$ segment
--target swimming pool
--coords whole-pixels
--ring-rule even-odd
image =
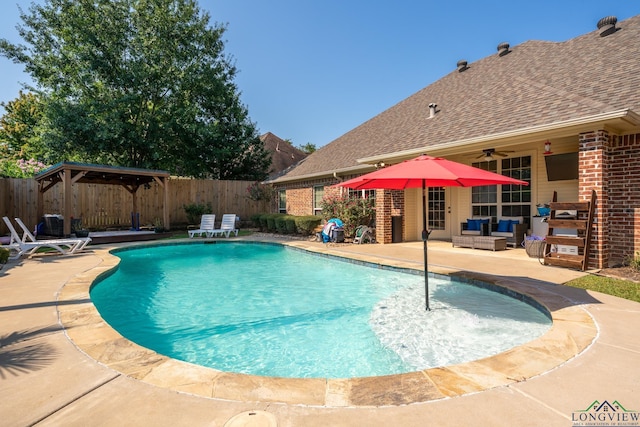
[[[158,246],[115,252],[122,260],[117,271],[92,287],[91,297],[103,318],[125,337],[167,356],[227,371],[271,376],[340,378],[391,374],[462,362],[488,356],[531,340],[547,331],[551,324],[547,316],[529,305],[491,291],[443,279],[431,280],[432,312],[424,312],[423,280],[421,276],[338,261],[278,245],[227,242],[215,244],[186,244]]]

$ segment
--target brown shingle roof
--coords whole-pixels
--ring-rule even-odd
[[[287,180],[358,167],[357,159],[401,151],[441,146],[443,144],[571,120],[624,109],[640,112],[640,43],[640,15],[618,23],[619,31],[602,38],[597,30],[565,42],[529,41],[511,48],[511,52],[503,56],[495,54],[470,64],[468,69],[462,72],[454,71],[350,131],[318,150],[281,178]],[[434,118],[429,118],[429,103],[436,103],[438,111]]]
[[[271,178],[278,176],[284,171],[309,155],[305,152],[294,147],[288,142],[282,139],[270,132],[268,132],[260,136],[260,140],[264,143],[265,148],[271,155],[272,162],[269,174]]]

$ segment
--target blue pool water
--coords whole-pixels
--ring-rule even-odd
[[[170,357],[225,371],[271,376],[343,378],[394,374],[473,360],[500,352],[536,338],[546,332],[551,324],[547,316],[529,305],[492,291],[443,279],[430,279],[431,312],[424,311],[424,280],[422,276],[366,266],[311,254],[279,245],[239,242],[212,244],[182,244],[126,250],[115,253],[121,260],[119,269],[92,287],[91,297],[103,318],[126,338]]]

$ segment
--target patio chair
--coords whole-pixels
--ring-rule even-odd
[[[236,227],[236,214],[224,214],[222,220],[221,225],[219,229],[215,229],[212,231],[212,235],[225,235],[226,238],[228,238],[232,232],[235,233],[236,238],[239,231]]]
[[[11,235],[9,245],[4,246],[17,253],[10,258],[15,259],[20,258],[23,254],[31,255],[41,248],[49,248],[54,249],[63,254],[72,254],[78,251],[82,247],[83,249],[91,238],[75,239],[62,239],[40,240],[36,240],[28,229],[26,229],[27,232],[22,239],[7,216],[2,217],[9,230]],[[25,225],[17,218],[22,228]]]
[[[70,253],[75,253],[82,250],[93,240],[89,237],[66,238],[60,239],[38,240],[35,237],[21,219],[16,217],[15,220],[22,229],[23,231],[23,235],[21,240],[24,242],[40,242],[45,241],[54,242],[59,245],[66,246],[70,247]],[[69,243],[75,246],[71,247],[65,243]]]
[[[196,235],[201,236],[211,237],[211,233],[215,230],[215,214],[202,214],[201,220],[199,228],[194,230],[188,230],[189,237],[192,238]]]

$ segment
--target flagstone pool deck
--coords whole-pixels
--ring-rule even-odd
[[[104,323],[89,300],[88,289],[93,280],[117,264],[109,249],[136,244],[90,246],[86,253],[71,256],[45,255],[10,262],[0,272],[0,425],[131,426],[384,426],[465,425],[572,426],[575,413],[586,409],[595,401],[619,402],[628,411],[640,411],[640,303],[560,285],[585,273],[540,264],[519,248],[496,252],[452,247],[450,242],[430,241],[428,255],[431,272],[496,283],[532,297],[550,311],[554,322],[550,331],[539,339],[492,357],[468,363],[391,376],[340,380],[271,378],[227,373],[172,360],[129,342]],[[360,261],[422,270],[423,257],[422,242],[375,245],[329,244],[291,240],[283,243],[325,254],[347,257]]]

